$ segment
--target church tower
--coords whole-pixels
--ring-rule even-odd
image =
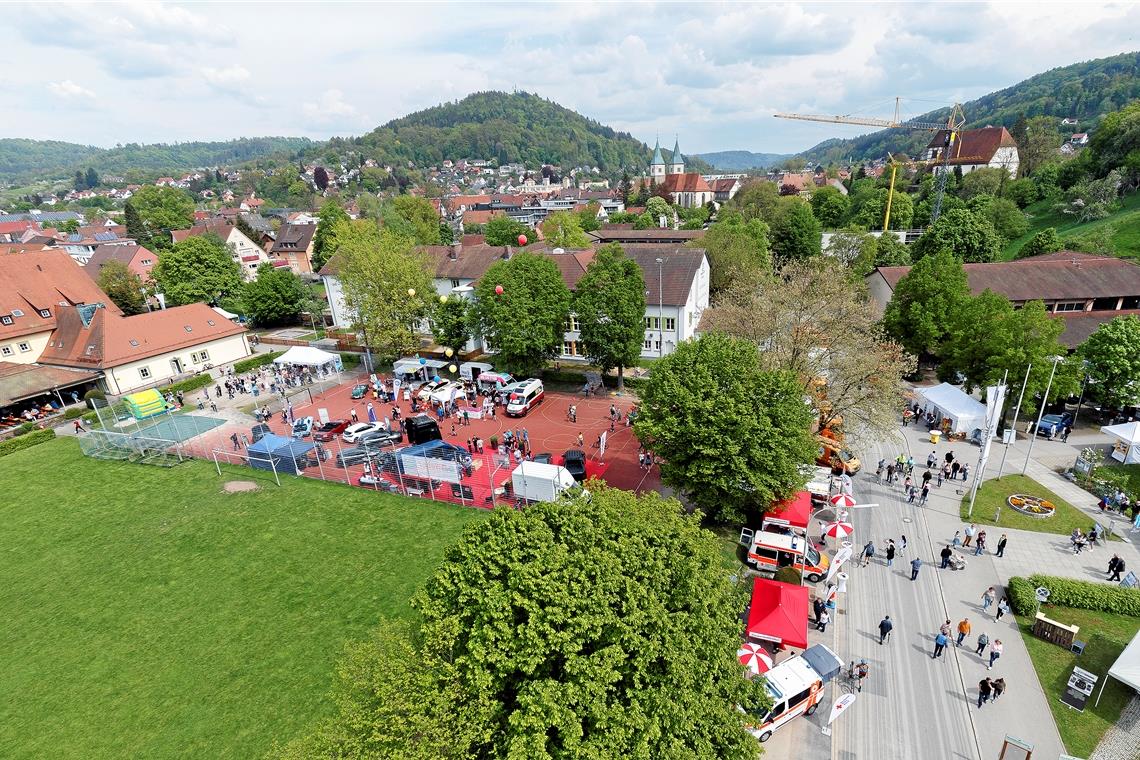
[[[683,157],[679,150],[679,141],[675,141],[671,162],[669,166],[669,174],[684,174],[685,172]]]
[[[659,182],[663,180],[666,174],[666,165],[661,152],[658,138],[657,142],[655,146],[650,165],[650,175],[655,181]]]

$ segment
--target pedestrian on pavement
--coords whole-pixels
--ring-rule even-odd
[[[905,551],[907,547],[907,537],[904,535],[900,535],[900,552]]]
[[[940,569],[944,569],[948,567],[950,558],[953,553],[949,545],[948,545],[940,552],[941,562]]]
[[[868,563],[869,564],[875,553],[875,549],[873,541],[869,540],[863,547],[862,556],[862,561],[861,566],[865,567]]]
[[[1003,615],[1010,610],[1007,600],[1003,597],[997,604],[997,611],[995,617],[995,621],[1000,620]]]
[[[924,506],[927,502],[929,496],[930,488],[928,483],[924,483],[920,493],[920,497],[918,502],[920,506]]]
[[[827,624],[830,622],[830,616],[826,608],[821,613],[816,627],[821,632],[825,632]]]
[[[910,492],[913,485],[913,481],[911,476],[908,473],[903,480],[903,488],[904,492]]]
[[[948,637],[939,631],[934,640],[934,649],[932,655],[932,659],[941,657],[944,650],[948,642]]]
[[[928,469],[922,473],[922,482],[924,487],[928,486],[933,477],[932,472]]]
[[[992,682],[988,677],[982,679],[979,683],[979,691],[977,703],[977,707],[979,708],[990,699],[992,691]]]
[[[354,425],[359,422],[357,410],[353,407],[350,412],[351,420]]]
[[[962,619],[957,626],[957,634],[956,647],[960,647],[965,637],[969,635],[971,631],[971,625],[967,617]]]
[[[996,557],[1003,557],[1006,546],[1008,539],[1007,534],[1003,533],[1000,537],[997,543],[996,548]]]
[[[936,484],[939,488],[942,486],[944,478],[944,474],[942,469],[938,469],[937,476]]]
[[[890,635],[893,628],[893,623],[887,614],[879,624],[880,640],[880,645],[884,644],[884,642],[889,640]]]
[[[582,447],[584,444],[584,440],[583,433],[581,432],[580,431],[577,437],[577,443],[578,447]]]
[[[940,627],[940,632],[949,637],[952,629],[951,626],[951,622],[948,618]]]
[[[894,478],[895,474],[895,467],[893,462],[888,464],[886,469],[887,479],[887,483],[889,484],[893,483]]]
[[[1125,561],[1115,554],[1111,560],[1110,560],[1108,568],[1109,576],[1108,581],[1121,581],[1120,575],[1125,569]]]
[[[1000,639],[995,639],[990,647],[989,664],[986,670],[991,670],[996,660],[1000,658],[1004,648]]]
[[[818,625],[822,612],[825,610],[826,606],[822,599],[817,596],[813,596],[813,608],[816,625]]]
[[[982,655],[985,649],[989,644],[989,637],[983,632],[977,636],[977,644],[975,652],[978,656]]]
[[[992,696],[992,700],[996,702],[999,697],[1003,694],[1006,688],[1006,684],[1004,678],[1000,678],[992,681],[992,688],[993,692]]]
[[[952,451],[947,451],[944,457],[945,463],[946,465],[950,465],[954,460],[954,455]]]
[[[238,436],[236,432],[231,434],[230,438],[233,446],[233,451],[239,451],[240,447]]]
[[[917,490],[912,484],[908,490],[908,494],[907,503],[914,503],[917,494]]]
[[[960,465],[957,461],[951,462],[950,472],[951,476],[950,480],[956,480],[960,469]]]
[[[916,581],[922,564],[922,559],[917,557],[911,561],[911,566],[912,570],[911,579],[912,581]]]
[[[993,604],[996,599],[996,592],[993,586],[989,586],[983,594],[982,599],[982,611],[985,612]]]
[[[976,524],[972,523],[965,528],[964,534],[963,547],[969,548],[977,531]]]
[[[896,549],[893,540],[888,539],[885,552],[887,566],[891,568],[896,553]]]
[[[978,533],[976,538],[974,555],[977,556],[981,555],[985,551],[986,533],[984,530]]]
[[[936,452],[932,450],[930,454],[928,455],[926,469],[929,470],[933,468],[937,462],[937,457]]]
[[[956,548],[962,544],[961,530],[956,531],[952,541],[952,545]]]
[[[967,482],[968,478],[968,473],[969,463],[963,463],[961,469],[962,480]]]
[[[76,419],[73,421],[74,429],[74,433],[77,434],[82,431],[84,431],[82,424],[80,419]]]
[[[1130,532],[1135,532],[1140,531],[1140,509],[1138,509],[1134,516],[1133,522],[1133,526]]]

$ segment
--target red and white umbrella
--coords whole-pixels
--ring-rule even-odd
[[[841,493],[831,497],[830,501],[831,505],[838,508],[850,508],[856,506],[857,503],[851,495],[847,493]]]
[[[771,657],[761,644],[747,642],[742,644],[737,653],[738,658],[742,665],[746,667],[750,673],[758,675],[767,671],[772,668],[773,664]]]
[[[823,534],[838,539],[844,538],[852,534],[854,530],[853,526],[850,522],[837,521],[827,524]]]

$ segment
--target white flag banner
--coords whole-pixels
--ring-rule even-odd
[[[830,716],[828,720],[828,725],[835,721],[856,699],[856,693],[847,693],[840,697],[834,702]]]
[[[604,457],[607,441],[608,435],[608,431],[603,431],[599,439],[599,461]]]
[[[833,557],[826,577],[826,581],[830,581],[842,565],[851,558],[853,552],[851,546],[844,546]]]

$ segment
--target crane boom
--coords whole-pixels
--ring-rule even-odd
[[[891,128],[925,130],[937,130],[949,128],[946,123],[907,121],[899,121],[869,117],[835,116],[787,113],[777,113],[773,115],[777,118],[866,126],[885,128]]]

